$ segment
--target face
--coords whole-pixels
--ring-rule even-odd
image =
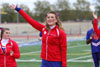
[[[56,16],[55,18],[55,14],[50,13],[48,14],[47,15],[46,20],[48,25],[51,26],[55,25],[57,21]]]
[[[10,37],[10,31],[9,30],[5,30],[2,36],[3,39],[9,39]]]

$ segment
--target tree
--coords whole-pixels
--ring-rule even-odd
[[[7,14],[2,14],[2,22],[17,22],[17,21],[19,18],[19,22],[27,22],[23,19],[25,18],[21,18],[23,17],[16,12],[16,11],[10,9],[10,8],[8,3],[4,3],[3,6],[4,12],[7,12]],[[27,13],[28,13],[29,16],[33,17],[32,13],[26,5],[21,4],[22,5],[20,5],[22,9],[23,7],[23,10]],[[17,13],[18,14],[18,18],[17,15]]]
[[[34,14],[36,19],[38,19],[36,20],[42,22],[46,19],[44,19],[46,13],[52,10],[51,9],[50,6],[52,5],[47,1],[38,1],[34,3],[35,5],[35,10],[34,8],[35,12]],[[37,17],[38,18],[36,18],[36,17]]]
[[[75,2],[74,5],[76,10],[85,11],[90,11],[90,3],[88,1],[84,0],[77,0],[76,4]]]
[[[75,2],[74,4],[76,12],[76,16],[78,20],[82,20],[88,18],[88,20],[90,16],[91,18],[90,12],[91,14],[90,9],[90,3],[88,1],[84,0],[77,0],[76,4]]]
[[[68,0],[57,0],[56,4],[55,5],[56,10],[60,11],[69,10],[70,9]]]
[[[3,11],[7,13],[8,14],[2,14],[2,22],[16,22],[16,15],[15,11],[11,10],[8,3],[4,3],[3,6]]]
[[[95,10],[98,15],[99,17],[100,15],[100,7],[99,3],[100,5],[100,0],[96,0],[95,6],[96,8],[96,10]]]
[[[20,5],[20,6],[29,16],[33,17],[33,15],[29,8],[27,6],[23,4]],[[19,15],[19,21],[22,22],[26,22],[26,20],[24,18],[23,19],[21,15]]]
[[[69,9],[70,11],[69,1],[67,0],[57,0],[55,4],[52,5],[52,10],[53,10],[60,13],[60,19],[63,21],[65,21],[69,19]]]

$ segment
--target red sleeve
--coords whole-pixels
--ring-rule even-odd
[[[30,25],[40,31],[42,31],[42,28],[46,27],[33,19],[25,12],[21,9],[19,12],[19,13]]]
[[[67,65],[67,61],[66,63],[67,58],[66,60],[67,54],[67,43],[66,34],[63,32],[61,32],[59,37],[60,39],[61,52],[62,64],[62,66],[66,67]]]
[[[94,30],[98,37],[100,38],[100,31],[98,27],[97,20],[98,19],[94,19],[94,25],[93,23]]]
[[[20,58],[20,53],[18,45],[16,42],[13,42],[13,48],[14,54],[12,55],[16,58]]]

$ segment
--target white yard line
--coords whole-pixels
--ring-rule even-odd
[[[30,60],[22,60],[18,59],[15,61],[20,62],[41,62],[41,60],[32,59]]]
[[[67,60],[67,62],[93,62],[93,60],[91,59],[87,59],[89,60],[75,60],[71,61]]]
[[[35,53],[40,53],[42,51],[37,51],[33,52],[21,53],[21,55],[25,55]]]
[[[77,46],[66,47],[69,48],[73,48],[77,47],[88,46],[86,45],[75,45]]]
[[[91,57],[91,55],[87,55],[89,56],[83,56],[75,58],[69,59],[68,58],[67,62],[93,62],[93,60],[92,59],[84,60],[79,60],[79,59]]]

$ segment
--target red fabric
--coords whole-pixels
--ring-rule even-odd
[[[1,39],[0,42],[0,67],[5,67],[3,66],[10,67],[16,66],[17,67],[16,60],[14,59],[19,58],[20,58],[20,53],[19,48],[16,42],[12,40],[9,40],[8,44],[6,46],[6,52],[5,56],[2,52],[2,48]],[[14,53],[14,55],[12,56],[10,56],[10,52],[13,51]],[[11,45],[11,43],[12,43],[12,44]]]
[[[36,21],[29,16],[21,9],[19,12],[24,18],[31,26],[36,28],[37,30],[42,31],[42,28],[46,27],[45,26]]]
[[[62,62],[62,66],[66,66],[66,48],[67,50],[66,46],[67,47],[66,43],[67,39],[66,41],[66,35],[63,31],[58,28],[58,26],[56,26],[56,27],[48,32],[44,27],[44,30],[42,32],[42,47],[41,58],[49,61],[61,61]],[[59,29],[59,35],[58,37],[57,30],[55,29]]]
[[[61,61],[62,62],[62,66],[67,66],[67,61],[66,63],[67,58],[66,60],[66,55],[67,51],[66,53],[67,47],[67,42],[66,44],[67,39],[66,41],[66,35],[64,31],[58,28],[58,26],[57,26],[53,29],[48,32],[45,27],[45,26],[36,21],[30,17],[21,9],[19,12],[29,24],[31,24],[33,27],[42,32],[42,45],[41,58],[48,61]],[[57,33],[57,32],[57,28],[59,31],[59,37]]]
[[[94,19],[94,25],[93,23],[94,30],[98,37],[100,38],[100,31],[98,27],[97,19]]]

